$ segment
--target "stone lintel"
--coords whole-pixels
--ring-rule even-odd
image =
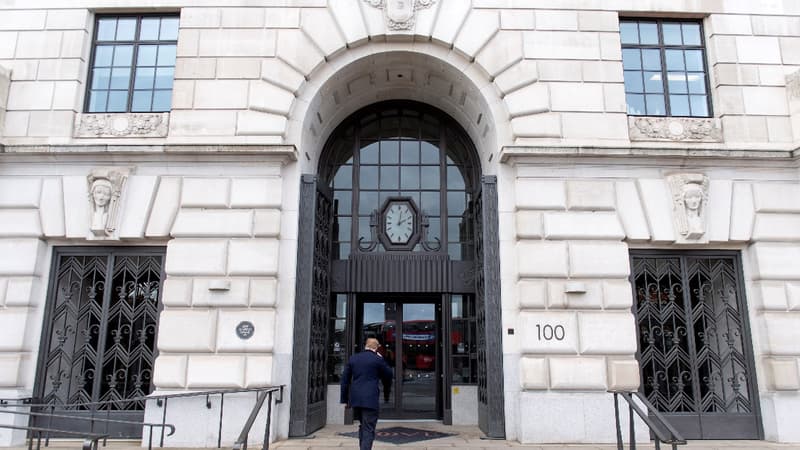
[[[800,160],[800,148],[772,149],[759,150],[749,149],[732,149],[721,147],[717,144],[694,144],[690,146],[638,147],[609,147],[581,146],[523,145],[504,146],[500,154],[501,162],[507,163],[520,162],[539,162],[543,157],[550,158],[577,158],[596,159],[621,158],[629,161],[638,160],[668,159],[683,160],[701,160],[705,159],[726,160],[741,160],[770,162],[778,164],[782,167],[786,167],[787,162],[797,164]]]
[[[294,145],[282,145],[244,144],[229,145],[215,144],[206,145],[200,144],[164,144],[154,145],[132,144],[96,144],[82,145],[78,144],[62,145],[0,145],[0,159],[4,156],[33,156],[46,154],[52,156],[106,155],[155,156],[159,155],[169,157],[191,156],[196,157],[211,156],[263,156],[276,157],[284,162],[297,161],[298,153]]]

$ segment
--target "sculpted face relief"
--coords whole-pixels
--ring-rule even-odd
[[[673,197],[673,218],[678,242],[700,242],[707,240],[706,233],[705,213],[709,180],[704,174],[677,174],[667,177]]]
[[[111,197],[111,188],[110,183],[104,180],[99,180],[95,182],[92,192],[92,194],[96,207],[105,207],[108,203]]]
[[[88,190],[88,199],[90,207],[90,230],[95,240],[113,238],[119,209],[119,202],[123,186],[131,169],[126,168],[108,167],[110,168],[96,168],[87,176]]]

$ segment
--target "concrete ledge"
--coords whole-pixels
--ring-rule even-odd
[[[627,157],[638,157],[646,159],[659,158],[684,158],[695,159],[710,158],[755,160],[781,162],[791,161],[797,164],[800,160],[800,149],[788,146],[782,150],[776,150],[774,145],[769,149],[760,150],[744,149],[727,149],[720,145],[714,146],[693,145],[688,149],[686,142],[679,147],[666,146],[652,147],[606,147],[584,146],[566,146],[562,147],[550,146],[504,146],[500,153],[501,162],[507,162],[512,159],[543,156],[558,157],[587,157],[591,156],[604,158]]]
[[[175,154],[192,155],[220,154],[235,155],[272,155],[286,158],[291,161],[296,161],[298,152],[294,145],[264,145],[254,144],[250,145],[192,144],[155,144],[151,145],[135,144],[98,144],[94,143],[76,144],[66,145],[0,145],[0,154],[59,154],[92,155],[114,153],[123,153],[127,155]]]

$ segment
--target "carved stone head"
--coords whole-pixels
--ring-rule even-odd
[[[90,208],[90,229],[95,238],[105,238],[111,236],[116,229],[120,199],[124,185],[130,171],[128,168],[120,168],[108,167],[93,169],[87,177]]]
[[[709,178],[702,174],[675,174],[668,177],[673,201],[673,219],[678,236],[678,242],[703,242],[707,240],[705,236],[706,228],[706,210],[708,195]]]

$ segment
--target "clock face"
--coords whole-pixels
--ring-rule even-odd
[[[411,238],[415,228],[414,219],[415,221],[414,213],[408,203],[402,202],[390,204],[385,214],[385,233],[389,240],[393,244],[407,244]]]

